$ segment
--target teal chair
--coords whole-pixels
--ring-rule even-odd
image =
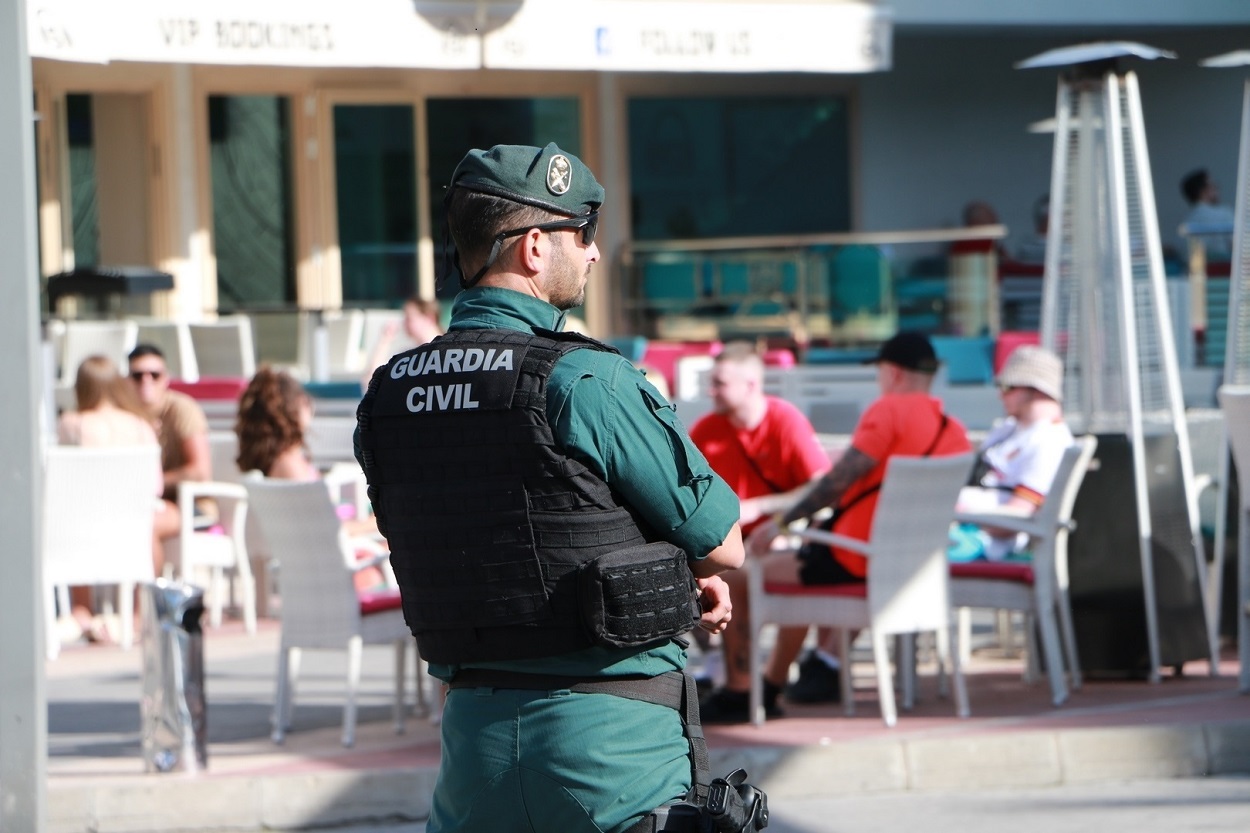
[[[995,340],[988,337],[971,337],[931,336],[931,341],[939,359],[946,368],[948,383],[953,384],[990,384],[994,378],[994,358]]]

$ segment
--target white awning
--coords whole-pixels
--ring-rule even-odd
[[[229,65],[477,69],[481,63],[479,37],[440,31],[414,12],[412,0],[110,0],[27,0],[30,56],[82,62],[136,61],[143,62]]]
[[[472,69],[481,68],[604,71],[867,73],[891,68],[892,21],[888,7],[865,0],[766,2],[698,0],[482,0],[157,0],[27,0],[30,56],[80,62],[130,61],[164,63],[271,66]]]
[[[510,22],[484,36],[484,64],[493,68],[627,71],[856,73],[887,70],[891,67],[892,19],[889,7],[867,2],[701,2],[694,0],[667,2],[608,0],[527,0]]]

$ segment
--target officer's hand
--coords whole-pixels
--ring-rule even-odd
[[[765,521],[755,528],[748,537],[746,544],[746,550],[748,554],[758,556],[766,554],[770,551],[774,541],[781,533],[781,529],[774,520],[770,519]]]
[[[705,578],[699,578],[695,580],[700,592],[700,603],[702,611],[700,627],[713,634],[718,634],[724,631],[732,617],[732,605],[728,586],[718,575]]]

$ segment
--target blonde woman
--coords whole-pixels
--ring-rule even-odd
[[[59,444],[92,447],[158,446],[155,430],[133,390],[120,374],[115,363],[103,355],[93,355],[84,360],[78,368],[75,384],[77,409],[61,415],[56,426]],[[164,481],[158,463],[153,472],[153,496],[158,502],[153,531],[153,557],[155,574],[160,576],[163,566],[163,550],[160,539],[177,534],[179,523],[178,509],[173,503],[159,499]],[[111,642],[106,628],[93,612],[91,587],[72,587],[71,592],[71,613],[86,639],[95,642]]]

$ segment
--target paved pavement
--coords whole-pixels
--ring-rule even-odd
[[[1135,781],[1020,789],[890,793],[834,798],[792,798],[772,805],[768,833],[896,833],[901,830],[921,830],[927,833],[1101,833],[1108,830],[1141,833],[1244,833],[1250,825],[1250,776],[1215,776],[1207,778]],[[321,833],[424,833],[424,822],[389,824],[381,823],[321,829]]]
[[[339,742],[345,654],[305,652],[293,728],[282,747],[268,740],[279,624],[263,619],[259,633],[248,637],[235,621],[207,634],[205,644],[209,706],[209,763],[203,773],[144,773],[139,730],[141,651],[98,646],[72,645],[46,667],[49,708],[48,831],[247,831],[355,824],[418,822],[426,817],[439,756],[438,729],[428,718],[409,718],[405,735],[395,736],[390,720],[390,651],[367,648],[356,746],[346,750]],[[779,807],[835,799],[837,808],[885,795],[900,798],[943,791],[1021,790],[1106,784],[1116,781],[1250,773],[1250,697],[1236,694],[1236,664],[1228,659],[1213,678],[1205,662],[1187,663],[1182,676],[1167,676],[1161,683],[1091,681],[1062,708],[1050,707],[1046,685],[1021,682],[1021,661],[986,648],[975,652],[968,671],[972,718],[957,720],[952,702],[937,698],[935,679],[922,673],[919,703],[890,730],[880,720],[868,664],[857,668],[857,714],[848,718],[835,706],[795,706],[760,729],[748,726],[707,727],[714,773],[743,765]],[[884,828],[839,826],[831,824],[788,829],[864,831]]]

